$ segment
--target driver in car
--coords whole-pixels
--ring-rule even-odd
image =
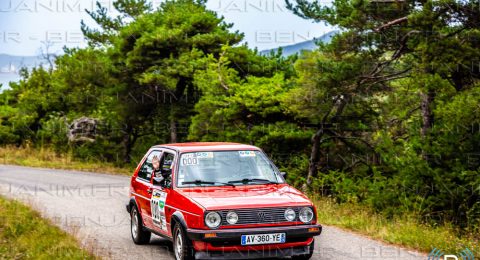
[[[160,160],[158,156],[156,155],[155,155],[152,160],[153,174],[152,174],[154,178],[158,178],[160,179],[159,184],[160,182],[161,186],[168,186],[170,183],[169,176],[171,175],[167,172],[162,170],[160,166]],[[171,163],[168,165],[164,163],[163,167],[171,167]]]

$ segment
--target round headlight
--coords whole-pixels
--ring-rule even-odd
[[[287,221],[291,221],[295,220],[296,216],[296,214],[294,210],[292,209],[288,209],[286,210],[284,215]]]
[[[216,212],[210,212],[206,215],[205,220],[205,222],[208,227],[211,228],[215,228],[219,227],[221,223],[221,219],[220,215]]]
[[[237,223],[239,218],[238,219],[238,214],[232,211],[230,212],[228,212],[226,216],[226,220],[229,224],[233,225]]]
[[[299,213],[299,218],[302,222],[306,223],[310,223],[313,220],[314,216],[313,210],[311,208],[305,207],[306,208],[302,208]]]

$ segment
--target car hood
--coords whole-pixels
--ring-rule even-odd
[[[231,187],[213,187],[187,188],[179,189],[179,192],[184,196],[189,198],[208,210],[232,209],[245,208],[272,207],[305,206],[312,205],[309,199],[298,190],[286,184],[282,184],[278,185],[251,185]]]

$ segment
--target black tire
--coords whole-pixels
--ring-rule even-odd
[[[295,256],[292,256],[292,259],[299,260],[306,260],[311,259],[312,255],[313,256],[315,245],[315,240],[313,240],[309,248],[309,253],[307,254]]]
[[[191,240],[187,237],[184,230],[181,225],[177,223],[174,228],[173,237],[173,247],[174,255],[176,260],[191,260],[195,259],[195,251],[192,244]]]
[[[140,245],[149,243],[151,236],[151,232],[145,230],[141,216],[136,206],[133,206],[131,210],[131,231],[132,239],[134,243]]]

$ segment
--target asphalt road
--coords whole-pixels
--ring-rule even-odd
[[[128,198],[129,178],[124,176],[45,169],[0,165],[0,194],[9,197],[19,199],[36,209],[63,229],[77,237],[85,248],[97,255],[109,259],[173,259],[173,253],[169,242],[158,237],[152,237],[151,244],[142,246],[134,245],[131,239],[129,216],[125,209],[125,204]],[[334,227],[324,226],[324,232],[316,240],[314,259],[427,259],[425,255],[389,245],[358,235],[347,232]]]

